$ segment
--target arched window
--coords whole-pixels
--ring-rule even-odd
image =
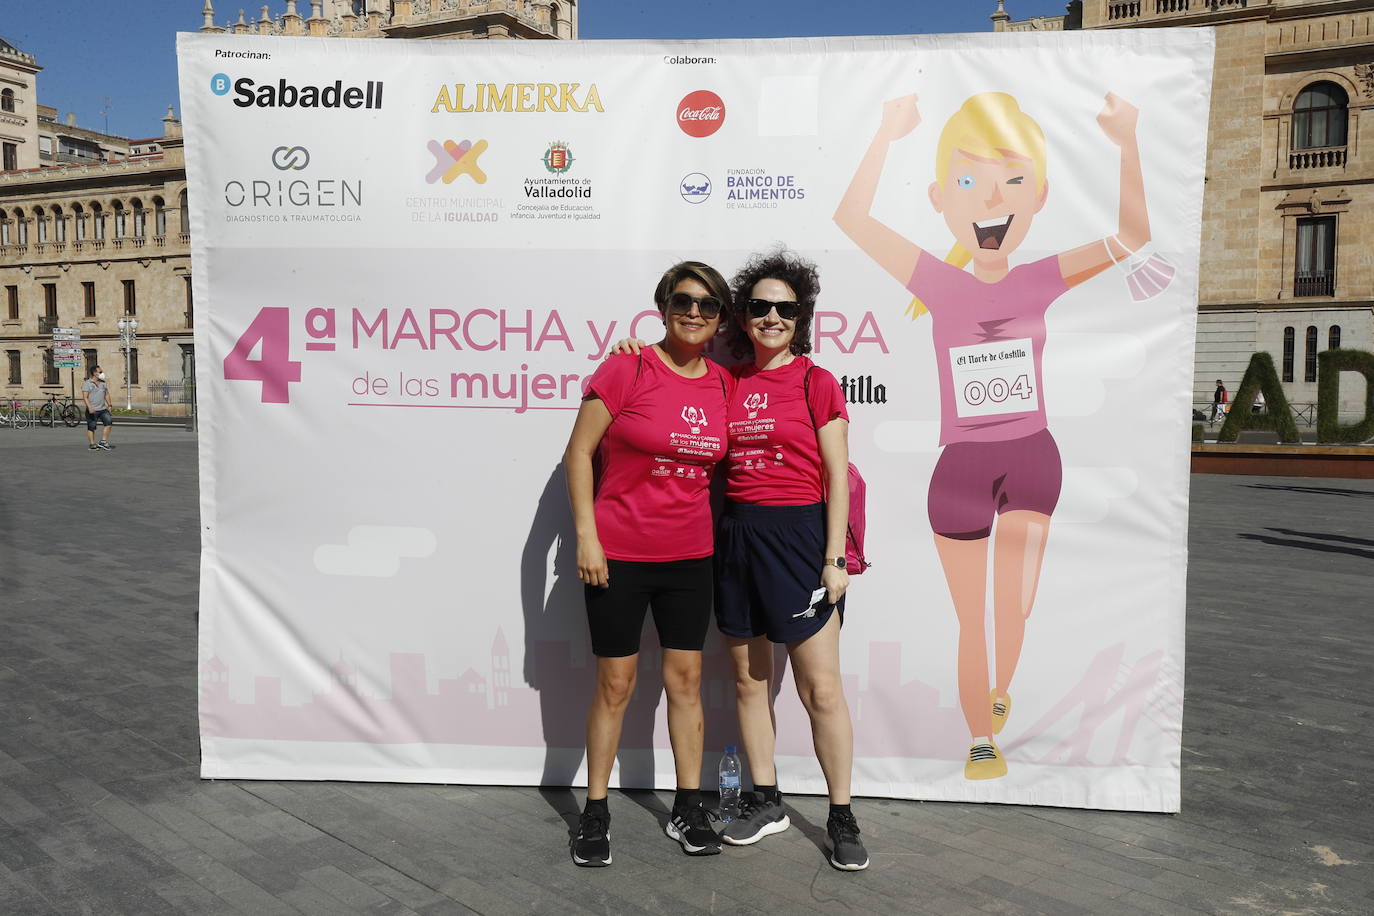
[[[1306,331],[1305,364],[1304,378],[1305,382],[1315,382],[1317,375],[1317,344],[1318,334],[1316,326],[1309,326]]]
[[[1292,382],[1294,378],[1295,340],[1295,329],[1291,326],[1284,328],[1283,337],[1282,382]]]
[[[1332,82],[1322,81],[1310,85],[1300,92],[1294,104],[1292,139],[1292,148],[1296,150],[1343,146],[1347,143],[1348,96],[1344,89]]]
[[[189,232],[189,214],[187,192],[184,190],[180,192],[178,201],[179,207],[180,227],[180,231],[183,235]]]
[[[73,218],[76,241],[85,241],[87,234],[86,213],[80,202],[73,205]]]
[[[15,96],[13,89],[7,88],[0,92],[0,111],[8,112],[12,113],[16,111]]]
[[[0,209],[0,246],[7,246],[10,244],[11,236],[10,224],[8,215],[5,210]]]
[[[1329,328],[1328,337],[1328,349],[1339,349],[1341,345],[1341,329],[1339,325],[1333,325]]]
[[[65,216],[60,206],[53,205],[52,209],[53,223],[53,238],[55,242],[62,243],[66,241],[66,225]]]
[[[135,199],[131,201],[131,205],[133,216],[133,236],[139,238],[144,238],[146,235],[146,212],[140,199]]]
[[[36,237],[39,244],[47,243],[48,239],[48,227],[45,214],[41,206],[35,207],[33,211],[36,228]]]
[[[165,237],[167,227],[166,212],[164,202],[160,197],[153,198],[154,216],[154,235],[157,237]]]
[[[103,241],[106,237],[105,215],[102,205],[98,202],[91,203],[91,212],[93,235],[93,239]]]
[[[114,238],[124,238],[126,234],[126,211],[121,201],[114,201],[112,205],[114,212]]]

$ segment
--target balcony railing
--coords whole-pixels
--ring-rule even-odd
[[[1120,2],[1114,0],[1108,4],[1108,21],[1115,21],[1138,18],[1141,12],[1141,3],[1137,0],[1128,0],[1128,2]]]
[[[1334,279],[1334,269],[1313,271],[1299,271],[1295,273],[1294,284],[1294,297],[1333,296],[1335,288]]]
[[[1156,14],[1167,14],[1181,12],[1188,12],[1190,9],[1190,0],[1156,0],[1155,7]]]
[[[1318,168],[1342,168],[1346,165],[1347,157],[1347,146],[1295,150],[1289,152],[1289,169],[1296,170]]]

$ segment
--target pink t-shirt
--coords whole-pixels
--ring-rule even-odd
[[[726,401],[733,382],[725,368],[707,361],[708,373],[697,379],[686,379],[669,368],[652,348],[645,348],[640,355],[614,355],[590,378],[587,392],[601,398],[613,419],[598,449],[600,475],[594,505],[598,536],[607,557],[627,561],[664,562],[705,557],[713,554],[713,532],[708,490],[712,467],[726,455]]]
[[[907,288],[922,300],[931,313],[941,400],[941,446],[958,442],[996,442],[1020,438],[1046,429],[1042,373],[1042,358],[1046,332],[1044,316],[1050,304],[1067,290],[1056,255],[1014,268],[997,283],[984,283],[970,273],[922,251]]]
[[[830,372],[820,367],[811,368],[809,382],[805,382],[807,369],[815,365],[808,358],[798,357],[782,367],[762,371],[750,363],[731,368],[738,381],[728,409],[729,428],[726,497],[734,502],[758,505],[810,505],[823,499],[823,465],[812,416],[820,427],[838,417],[848,419],[847,408],[838,383]],[[803,393],[809,388],[810,412]]]

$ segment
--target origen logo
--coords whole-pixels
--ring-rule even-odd
[[[272,165],[279,170],[303,170],[311,163],[310,154],[306,148],[299,146],[279,146],[272,153]]]
[[[725,108],[722,99],[710,90],[697,90],[684,97],[679,104],[677,110],[677,123],[684,133],[696,138],[703,138],[714,134],[723,125],[725,118]]]
[[[487,177],[478,164],[478,158],[489,148],[485,139],[474,142],[467,140],[457,143],[451,140],[445,140],[442,144],[432,139],[426,146],[435,158],[435,164],[426,177],[426,183],[432,184],[441,179],[446,184],[450,184],[462,175],[468,175],[476,184],[485,184]]]

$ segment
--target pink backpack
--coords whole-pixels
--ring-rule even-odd
[[[849,509],[846,542],[846,571],[851,575],[860,575],[873,565],[866,560],[864,546],[866,526],[866,483],[855,463],[849,462],[848,469]],[[819,428],[809,400],[809,378],[814,365],[808,368],[804,376],[804,397],[813,427],[819,433]]]

